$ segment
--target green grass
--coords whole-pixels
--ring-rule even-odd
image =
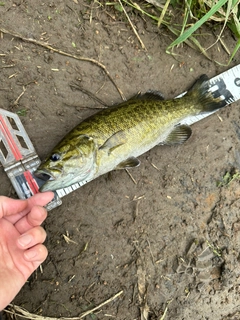
[[[122,0],[123,5],[131,7],[143,14],[151,18],[158,27],[166,27],[173,33],[176,38],[166,49],[166,52],[170,54],[176,54],[177,49],[180,44],[185,43],[190,46],[201,51],[206,57],[210,59],[207,52],[208,49],[220,42],[229,54],[229,61],[223,65],[228,65],[233,59],[240,47],[240,4],[239,0],[187,0],[183,1],[173,0],[166,0],[163,4],[156,7],[149,3],[150,1],[140,1]],[[202,27],[207,25],[207,30],[212,33],[212,31],[217,29],[221,31],[216,36],[216,40],[209,48],[205,48],[202,44],[204,40],[201,35]],[[235,48],[234,48],[231,53],[222,40],[222,35],[225,28],[229,28],[236,40]],[[107,2],[106,5],[114,5],[116,10],[122,11],[118,0],[115,1]],[[217,61],[216,62],[220,64],[224,64]]]
[[[221,179],[220,181],[217,181],[217,186],[220,187],[227,186],[233,181],[237,179],[238,181],[240,178],[240,173],[236,168],[232,168],[229,172],[228,170]]]

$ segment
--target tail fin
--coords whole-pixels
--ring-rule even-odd
[[[220,88],[217,86],[211,86],[206,75],[202,75],[194,84],[187,93],[186,96],[196,101],[198,101],[198,104],[202,112],[211,112],[221,108],[227,105],[226,97],[222,94],[223,91],[227,91],[225,86],[225,90],[222,89],[224,88]]]

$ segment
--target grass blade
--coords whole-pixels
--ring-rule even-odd
[[[229,65],[237,52],[239,50],[240,46],[240,38],[239,38],[237,43],[230,58],[228,62],[228,66]]]
[[[191,27],[188,29],[180,36],[174,41],[173,41],[167,49],[168,50],[179,44],[183,42],[188,38],[213,15],[227,2],[229,1],[227,0],[220,0],[197,22]]]

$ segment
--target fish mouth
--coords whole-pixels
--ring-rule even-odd
[[[55,180],[55,177],[49,172],[45,170],[37,170],[34,172],[34,176],[39,179],[45,182],[47,181],[51,181]]]

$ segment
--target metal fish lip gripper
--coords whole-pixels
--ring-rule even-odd
[[[37,193],[42,182],[34,177],[33,173],[40,164],[41,162],[30,139],[29,138],[17,114],[1,109],[0,110],[0,161],[4,168],[4,170],[8,176],[19,198],[24,199],[28,198]],[[62,202],[56,193],[54,199],[47,205],[47,209],[50,210],[62,204]]]
[[[17,194],[20,199],[26,199],[37,193],[44,181],[36,178],[32,173],[37,169],[41,162],[29,137],[24,128],[18,115],[0,108],[0,161],[14,188]],[[228,105],[240,99],[240,64],[216,76],[209,80],[209,89],[212,93],[217,92],[221,93],[221,99]],[[62,201],[61,198],[89,182],[90,181],[83,181],[65,188],[54,191],[55,197],[46,207],[48,211],[61,205]],[[199,115],[186,118],[179,124],[185,124],[192,125],[217,111],[205,113]],[[185,93],[185,92],[176,97],[177,98],[182,97]]]

